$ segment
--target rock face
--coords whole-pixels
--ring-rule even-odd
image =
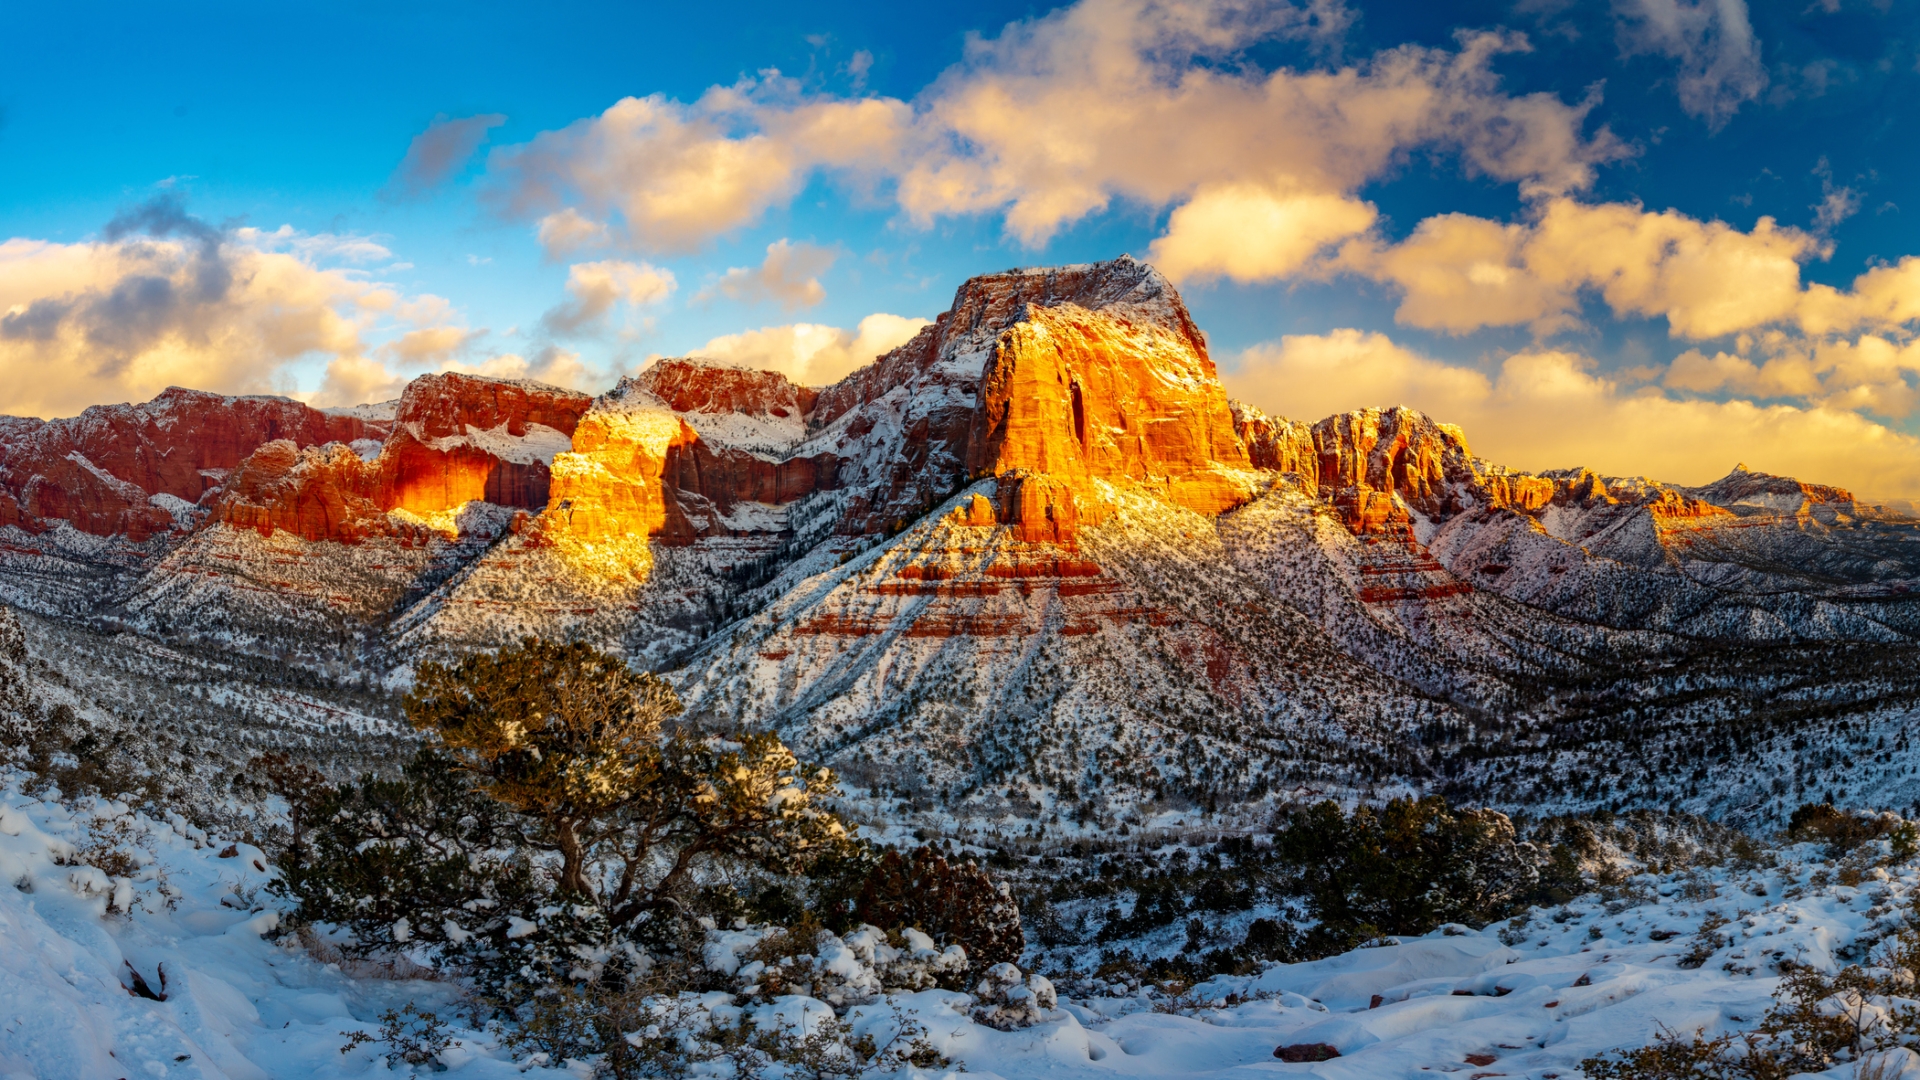
[[[1525,474],[1478,459],[1459,430],[1407,408],[1365,409],[1302,423],[1228,401],[1200,334],[1174,289],[1149,266],[1121,261],[986,275],[961,285],[950,309],[906,344],[825,389],[695,358],[661,360],[597,398],[535,384],[447,374],[416,380],[394,407],[327,415],[290,402],[170,392],[154,402],[52,423],[0,417],[0,600],[79,619],[109,612],[129,626],[334,666],[346,658],[403,682],[407,665],[537,635],[595,642],[669,674],[692,710],[720,721],[773,728],[869,789],[1055,823],[1357,791],[1357,783],[1427,784],[1431,747],[1490,743],[1508,717],[1554,725],[1578,707],[1614,714],[1654,684],[1615,686],[1619,672],[1718,643],[1920,644],[1910,597],[1920,586],[1920,523],[1858,513],[1848,492],[1744,470],[1696,489],[1575,469]],[[1708,664],[1657,676],[1690,695]],[[56,523],[140,542],[105,545]]]
[[[284,398],[224,396],[172,387],[144,405],[93,406],[78,417],[47,422],[18,418],[0,420],[0,525],[13,524],[34,532],[62,519],[81,531],[103,536],[120,535],[137,542],[188,524],[186,512],[217,492],[229,472],[262,445],[281,439],[303,446],[382,437],[385,425],[355,416],[330,414]]]
[[[974,412],[966,463],[970,476],[1046,475],[1051,481],[1038,496],[1033,480],[1016,480],[1017,493],[1003,493],[1003,506],[1025,529],[1028,509],[1051,508],[1043,532],[1067,536],[1066,518],[1094,526],[1104,519],[1109,503],[1092,481],[1148,484],[1172,503],[1211,516],[1248,499],[1248,452],[1235,432],[1225,393],[1202,343],[1187,332],[1188,318],[1138,323],[1069,303],[1029,309],[997,338],[985,368],[979,405]],[[1077,506],[1068,510],[1062,495],[1070,495]]]
[[[427,375],[408,385],[397,412],[393,436],[379,455],[385,505],[419,514],[433,514],[477,500],[512,507],[543,508],[549,500],[549,465],[554,455],[568,449],[574,429],[593,401],[588,395],[529,382],[497,380],[459,374]]]
[[[427,375],[408,385],[395,413],[390,434],[372,458],[360,452],[371,444],[308,446],[284,439],[262,447],[240,465],[217,507],[217,520],[270,535],[282,529],[306,539],[356,543],[372,536],[419,536],[425,519],[453,511],[473,501],[538,511],[550,502],[550,462],[569,447],[580,419],[593,402],[587,395],[530,382],[498,380],[458,374]],[[399,520],[389,520],[392,511],[405,512]]]

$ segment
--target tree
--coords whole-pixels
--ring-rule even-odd
[[[619,659],[582,644],[557,645],[530,639],[496,654],[473,654],[454,666],[423,664],[405,707],[414,726],[435,733],[482,793],[538,823],[534,838],[560,855],[559,891],[598,903],[616,928],[650,910],[677,905],[702,866],[720,860],[741,861],[785,875],[848,840],[844,825],[814,802],[838,791],[831,771],[804,766],[774,734],[753,732],[729,738],[664,727],[682,708],[669,685],[651,674],[634,673]]]
[[[670,687],[653,675],[633,672],[624,661],[581,643],[558,645],[529,638],[496,654],[471,654],[454,666],[424,663],[404,704],[414,728],[434,732],[487,795],[540,822],[562,861],[559,882],[561,891],[591,897],[597,892],[587,874],[588,851],[622,829],[618,811],[656,792],[661,776],[661,728],[682,709]]]

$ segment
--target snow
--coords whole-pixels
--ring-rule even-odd
[[[504,461],[517,464],[529,464],[536,462],[550,466],[555,455],[571,450],[571,437],[565,433],[538,423],[526,423],[523,435],[510,434],[509,425],[504,422],[496,427],[487,429],[464,426],[464,434],[435,439],[424,439],[416,429],[415,437],[434,450],[448,452],[464,447],[473,447]]]
[[[352,406],[323,408],[319,410],[327,415],[356,418],[364,421],[389,422],[396,418],[401,399],[397,398],[377,403],[366,403]]]
[[[1828,970],[1863,958],[1899,925],[1920,884],[1915,866],[1872,867],[1840,884],[1811,845],[1783,849],[1774,864],[1637,875],[1607,891],[1481,929],[1452,925],[1427,935],[1243,976],[1219,976],[1176,996],[1154,990],[1056,1001],[1050,981],[1005,964],[983,973],[973,993],[898,988],[953,961],[919,933],[896,950],[874,929],[820,937],[813,994],[759,998],[752,983],[765,965],[742,962],[771,928],[709,931],[707,960],[735,989],[682,997],[682,1004],[724,1020],[741,1014],[813,1028],[839,1010],[853,1030],[885,1038],[909,1021],[966,1072],[983,1077],[1226,1077],[1268,1072],[1325,1078],[1411,1078],[1465,1070],[1490,1058],[1504,1077],[1575,1076],[1581,1059],[1648,1042],[1660,1027],[1713,1034],[1750,1028],[1767,1010],[1784,958]],[[55,1080],[134,1077],[329,1078],[383,1073],[381,1043],[340,1053],[349,1031],[376,1032],[378,1014],[411,1002],[450,1021],[459,1044],[442,1062],[474,1078],[581,1075],[514,1056],[493,1034],[467,1026],[452,984],[350,970],[310,954],[293,933],[274,938],[283,904],[264,888],[274,874],[258,849],[107,800],[45,801],[22,795],[15,780],[1,793],[0,955],[0,1075]],[[1307,1067],[1274,1061],[1276,1046],[1326,1042],[1342,1056]],[[132,871],[116,877],[94,866],[108,845]],[[166,1000],[137,995],[141,984]]]

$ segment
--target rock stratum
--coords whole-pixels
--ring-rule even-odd
[[[598,398],[542,385],[451,374],[418,378],[396,403],[325,412],[283,399],[229,398],[175,389],[146,404],[95,408],[70,421],[0,420],[0,598],[24,608],[152,638],[218,645],[399,686],[419,659],[496,646],[526,634],[591,640],[668,674],[704,722],[772,727],[861,784],[914,802],[1032,822],[1113,821],[1162,807],[1255,806],[1325,791],[1483,784],[1524,762],[1540,792],[1610,754],[1668,752],[1709,727],[1771,714],[1751,697],[1785,656],[1829,659],[1816,682],[1827,708],[1883,710],[1908,699],[1920,623],[1920,526],[1838,489],[1745,470],[1698,488],[1570,470],[1522,473],[1476,458],[1461,430],[1406,408],[1367,409],[1302,423],[1229,401],[1202,336],[1172,285],[1145,263],[1116,262],[978,276],[913,340],[828,388],[693,358],[661,360]],[[1725,799],[1782,798],[1759,779]]]

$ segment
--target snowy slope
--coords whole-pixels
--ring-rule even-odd
[[[1269,1072],[1330,1078],[1418,1078],[1440,1071],[1571,1080],[1582,1058],[1649,1042],[1660,1027],[1712,1034],[1751,1027],[1769,1005],[1780,960],[1829,969],[1860,958],[1898,925],[1920,879],[1914,867],[1868,868],[1857,885],[1837,885],[1812,848],[1800,846],[1773,867],[1716,868],[1630,878],[1610,892],[1482,930],[1452,926],[1427,937],[1205,983],[1173,997],[1154,991],[1066,1000],[1031,1026],[1003,1032],[972,1021],[969,996],[934,990],[878,998],[848,1012],[855,1029],[875,1030],[906,1015],[923,1026],[934,1045],[971,1075],[986,1077],[1226,1077]],[[377,1034],[379,1014],[410,1003],[448,1019],[459,1042],[441,1061],[465,1077],[581,1076],[515,1058],[493,1035],[464,1026],[453,986],[315,960],[292,934],[271,939],[280,915],[263,887],[272,873],[256,848],[205,834],[179,819],[159,822],[104,799],[69,807],[25,797],[10,784],[0,802],[0,928],[0,1074],[46,1080],[116,1080],[123,1077],[323,1078],[387,1074],[379,1042],[342,1054],[347,1032]],[[764,1022],[817,1023],[833,1010],[818,999],[788,997],[748,1008]],[[1311,1066],[1275,1063],[1276,1046],[1328,1043],[1342,1056]],[[700,1010],[724,1014],[742,1008],[724,991],[697,999]],[[737,948],[752,935],[713,933],[718,948]],[[1711,915],[1727,921],[1718,931],[1701,927]]]

